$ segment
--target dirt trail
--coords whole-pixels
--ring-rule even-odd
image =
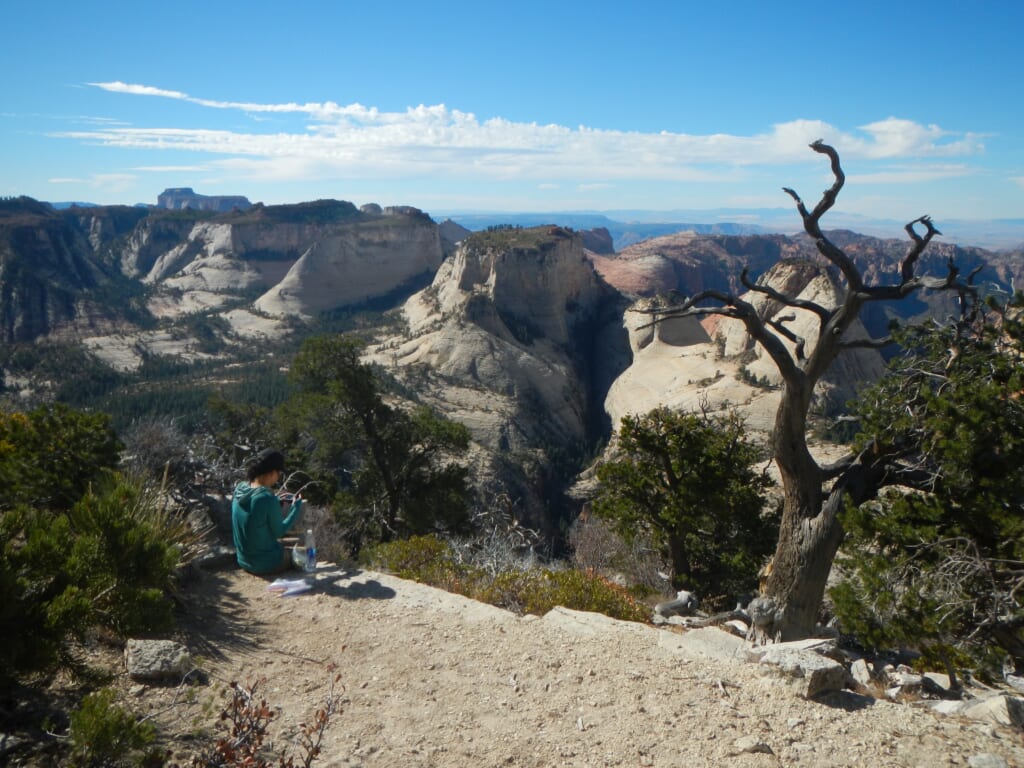
[[[267,581],[233,570],[203,574],[191,587],[185,638],[211,680],[193,697],[173,688],[133,688],[138,705],[153,712],[163,728],[176,734],[175,757],[183,760],[194,750],[197,724],[211,724],[226,683],[262,679],[266,699],[281,712],[273,727],[275,747],[281,748],[295,740],[298,726],[328,695],[328,663],[337,663],[344,687],[344,705],[327,732],[320,768],[449,766],[471,768],[491,766],[728,766],[732,768],[811,766],[966,766],[978,754],[998,755],[1010,766],[1024,766],[1024,741],[1018,731],[934,715],[922,707],[876,701],[845,692],[820,703],[800,700],[777,678],[760,676],[755,665],[682,655],[665,630],[558,610],[543,618],[521,617],[455,595],[385,575],[323,565],[313,593],[285,599],[266,591]]]

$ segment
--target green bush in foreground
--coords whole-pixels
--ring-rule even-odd
[[[628,543],[645,536],[657,546],[671,567],[673,586],[696,591],[706,606],[723,608],[734,603],[738,596],[756,589],[758,570],[774,548],[778,529],[775,515],[764,515],[765,492],[771,481],[758,465],[763,459],[763,449],[747,439],[744,424],[736,412],[718,415],[705,412],[687,413],[660,408],[646,414],[623,417],[619,430],[617,456],[597,469],[600,486],[593,504],[594,513],[607,521]]]
[[[889,374],[861,395],[853,410],[861,426],[855,449],[905,457],[907,469],[903,469],[904,489],[881,496],[876,501],[845,510],[841,518],[845,536],[840,563],[846,578],[830,592],[842,627],[871,648],[912,647],[922,652],[925,662],[934,666],[971,666],[975,675],[999,675],[1006,662],[1019,674],[1024,673],[1024,403],[1024,320],[1024,297],[1019,294],[1009,306],[992,305],[995,316],[972,324],[909,330],[895,334],[905,350],[892,361]]]
[[[194,551],[199,537],[184,521],[164,508],[155,494],[139,481],[118,476],[103,478],[66,513],[23,507],[0,514],[0,635],[7,639],[0,646],[0,678],[62,665],[75,667],[68,641],[83,638],[90,627],[103,626],[123,635],[169,628],[174,618],[170,594],[174,587],[178,565]]]
[[[128,712],[114,703],[114,692],[110,689],[102,689],[85,697],[80,707],[71,713],[69,735],[71,749],[67,765],[71,768],[104,768],[163,765],[162,753],[150,747],[156,738],[156,730],[152,724],[138,721]]]
[[[364,562],[372,567],[392,572],[399,576],[440,588],[519,613],[542,615],[557,606],[575,610],[598,612],[618,619],[641,622],[648,620],[649,611],[624,589],[592,573],[573,569],[512,569],[491,576],[483,569],[458,560],[453,546],[435,536],[422,536],[375,546],[364,552]]]

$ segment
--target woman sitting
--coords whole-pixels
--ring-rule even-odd
[[[290,562],[290,555],[279,539],[302,518],[302,497],[296,496],[287,512],[283,514],[281,501],[272,490],[284,477],[284,455],[278,451],[268,449],[258,454],[247,470],[247,481],[239,482],[234,491],[232,506],[232,519],[233,537],[238,565],[246,571],[256,574],[272,574],[286,569]]]

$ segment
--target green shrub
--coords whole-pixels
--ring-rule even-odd
[[[593,502],[594,513],[605,519],[628,543],[640,536],[652,542],[671,565],[673,586],[700,593],[704,606],[722,608],[734,603],[737,597],[756,588],[758,570],[774,548],[778,530],[777,515],[763,513],[770,479],[757,465],[764,460],[764,448],[748,440],[742,418],[735,412],[716,415],[703,411],[690,414],[660,407],[643,415],[624,416],[619,427],[616,458],[598,467],[599,490]]]
[[[72,536],[69,520],[63,515],[54,518],[34,510],[24,508],[0,513],[0,635],[6,639],[0,645],[0,680],[15,677],[20,673],[49,668],[61,658],[65,639],[83,637],[91,622],[92,606],[88,594],[71,581],[64,569],[67,545]]]
[[[647,621],[649,610],[633,598],[628,591],[593,573],[574,569],[555,570],[545,569],[532,569],[528,571],[502,573],[480,595],[481,600],[521,613],[542,615],[559,606],[573,610],[596,612],[618,619],[640,622]]]
[[[79,412],[62,405],[39,407],[27,413],[0,413],[0,483],[5,491],[0,498],[0,512],[24,504],[43,509],[68,510],[104,471],[113,469],[117,464],[121,446],[105,415]]]
[[[432,535],[411,537],[407,539],[377,544],[362,551],[360,560],[371,567],[390,572],[400,577],[420,582],[459,594],[470,595],[476,589],[472,585],[484,577],[480,570],[458,560],[455,550],[447,541]]]
[[[597,612],[619,619],[643,622],[648,618],[648,609],[632,597],[628,591],[591,572],[572,569],[556,570],[537,568],[505,570],[492,576],[484,569],[459,561],[451,544],[432,536],[424,536],[375,546],[365,551],[365,564],[392,572],[401,577],[418,581],[519,613],[543,615],[556,606],[577,610]]]
[[[83,638],[90,626],[105,626],[122,635],[164,629],[173,622],[173,605],[170,598],[179,564],[196,553],[200,536],[186,522],[162,506],[154,492],[135,480],[117,476],[104,479],[67,512],[53,512],[25,507],[1,513],[0,520],[0,634],[7,639],[0,646],[0,676],[45,669],[55,665],[76,666],[67,651],[67,640]]]
[[[165,507],[156,493],[137,480],[118,477],[101,490],[87,493],[71,511],[69,517],[75,538],[65,567],[75,583],[82,585],[93,595],[98,622],[124,635],[165,629],[173,623],[172,604],[168,596],[174,586],[177,569],[183,558],[194,554],[198,546],[198,537],[185,520]]]
[[[67,764],[70,768],[116,768],[132,766],[163,765],[162,755],[151,746],[156,736],[155,728],[151,724],[137,721],[131,714],[114,703],[114,692],[109,689],[102,689],[85,697],[80,707],[70,714],[69,741],[71,748]]]

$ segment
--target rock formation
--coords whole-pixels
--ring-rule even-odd
[[[624,414],[640,414],[663,404],[692,411],[703,405],[716,409],[733,406],[743,412],[750,427],[766,434],[773,423],[781,380],[772,362],[748,335],[742,323],[718,316],[681,318],[653,325],[645,311],[652,301],[640,300],[625,316],[624,327],[629,331],[634,363],[614,382],[605,404],[614,425]],[[801,260],[778,261],[760,279],[775,290],[831,308],[837,305],[841,291],[833,275],[817,264]],[[854,396],[858,385],[876,380],[884,371],[883,359],[877,350],[853,349],[842,354],[816,393],[824,407],[841,406]],[[810,312],[785,308],[760,293],[748,293],[743,298],[769,317],[781,313],[796,315],[786,326],[810,345],[817,338],[818,320]],[[867,335],[862,325],[854,325],[855,337]]]
[[[195,193],[192,188],[169,188],[158,196],[157,207],[172,210],[183,210],[187,209],[204,211],[227,212],[234,210],[244,211],[252,207],[250,201],[245,196],[208,196]]]
[[[6,342],[30,342],[40,337],[71,337],[110,328],[122,317],[129,301],[111,304],[110,297],[124,295],[129,289],[116,267],[96,257],[89,237],[101,238],[96,232],[85,232],[47,206],[27,198],[0,201],[0,337]]]
[[[256,309],[270,314],[314,317],[324,311],[342,306],[358,304],[390,293],[403,286],[430,279],[439,267],[443,254],[439,228],[417,210],[389,211],[383,218],[357,222],[347,226],[319,234],[279,280],[255,302]]]
[[[627,294],[637,296],[651,296],[674,290],[686,295],[709,289],[733,291],[741,289],[739,277],[745,267],[754,278],[780,259],[799,256],[814,258],[815,252],[812,244],[804,238],[789,238],[779,235],[740,236],[700,235],[693,232],[680,232],[636,243],[610,256],[591,255],[594,266],[607,282]]]
[[[594,393],[602,380],[610,380],[626,361],[625,336],[606,333],[618,298],[598,277],[584,256],[581,235],[559,228],[543,228],[480,233],[465,240],[439,270],[431,286],[409,298],[402,311],[409,328],[406,336],[388,338],[371,350],[373,360],[391,369],[441,412],[467,425],[484,454],[481,471],[497,474],[514,456],[519,464],[534,464],[541,475],[553,468],[544,449],[576,445],[594,439]],[[596,359],[591,349],[603,332],[610,343]],[[562,485],[570,478],[548,476],[544,481]],[[526,506],[541,504],[535,489]],[[520,479],[527,485],[540,479]]]

